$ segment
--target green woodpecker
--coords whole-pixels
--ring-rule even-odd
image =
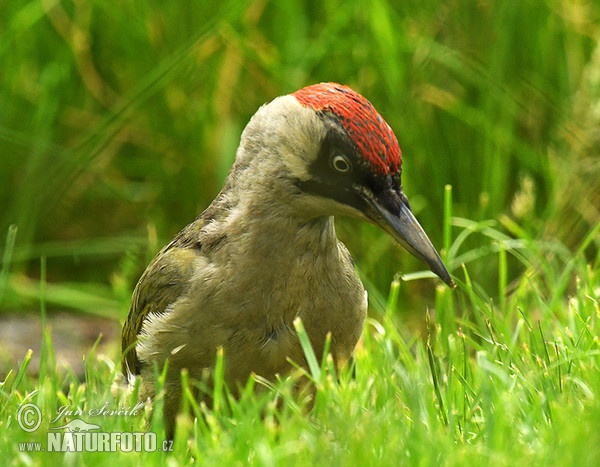
[[[180,371],[185,368],[192,379],[202,379],[214,364],[218,347],[224,349],[225,383],[232,389],[244,384],[252,373],[271,379],[292,369],[290,361],[307,365],[292,322],[300,317],[317,355],[322,354],[327,334],[331,334],[330,351],[337,368],[350,358],[361,334],[367,311],[366,291],[356,273],[348,249],[336,238],[333,215],[348,215],[374,223],[422,261],[448,285],[454,287],[453,281],[428,237],[411,212],[401,185],[401,153],[395,134],[369,101],[348,87],[333,83],[320,83],[278,98],[260,108],[243,131],[235,162],[221,192],[208,208],[161,250],[145,270],[134,291],[130,311],[122,331],[123,373],[128,383],[141,376],[140,397],[144,400],[155,396],[154,373],[168,362],[165,386],[165,419],[171,436],[181,397]]]

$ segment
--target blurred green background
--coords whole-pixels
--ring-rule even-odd
[[[54,0],[30,1],[0,0],[0,229],[3,263],[0,279],[0,309],[4,311],[37,310],[41,293],[50,309],[67,309],[124,319],[132,288],[152,255],[181,228],[196,217],[217,194],[231,165],[242,129],[259,106],[277,96],[318,81],[336,81],[350,85],[369,99],[397,133],[404,155],[403,183],[414,210],[435,244],[441,248],[445,184],[453,185],[453,216],[478,221],[491,220],[490,225],[508,235],[552,242],[564,253],[576,248],[581,237],[600,219],[600,121],[600,3],[593,1],[557,0],[488,1],[440,0],[210,1],[167,2],[157,1]],[[393,275],[423,268],[374,227],[355,221],[339,220],[338,233],[351,250],[374,298],[386,294]],[[496,257],[480,250],[479,237],[473,234],[448,262],[454,273],[459,273],[464,252],[477,251],[469,266],[473,278],[492,293],[498,283]],[[432,301],[433,288],[430,281],[411,281],[401,288],[401,307],[423,313],[419,303]],[[523,273],[522,265],[513,258],[508,262],[511,278]],[[452,234],[458,236],[465,226],[457,219]]]

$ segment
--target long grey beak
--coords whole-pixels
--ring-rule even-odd
[[[408,251],[428,265],[430,269],[446,283],[449,287],[454,288],[455,284],[435,248],[432,244],[427,235],[407,205],[403,202],[395,203],[395,212],[399,206],[399,210],[395,213],[390,212],[386,207],[371,194],[368,194],[363,191],[360,196],[367,202],[368,209],[365,213],[369,219],[389,234]]]

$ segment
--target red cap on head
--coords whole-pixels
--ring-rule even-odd
[[[386,174],[398,172],[402,162],[401,151],[396,137],[389,125],[379,114],[369,101],[349,87],[335,83],[320,83],[300,89],[293,94],[300,103],[315,110],[329,112],[335,115],[358,147],[362,155],[371,165],[373,170]]]

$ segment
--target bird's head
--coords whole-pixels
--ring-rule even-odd
[[[288,182],[293,196],[285,196],[295,211],[310,217],[344,214],[368,220],[383,229],[412,254],[423,261],[449,286],[454,287],[454,282],[425,232],[412,213],[401,185],[402,157],[400,147],[393,131],[368,100],[348,87],[334,83],[322,83],[303,88],[290,95],[280,97],[259,109],[244,132],[236,161],[238,168],[254,166],[261,170],[262,180],[252,182],[270,185],[276,180]]]

